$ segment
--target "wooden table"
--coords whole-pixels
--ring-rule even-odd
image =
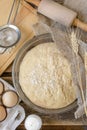
[[[26,114],[26,118],[29,114],[34,113],[38,114],[42,117],[43,121],[43,125],[42,130],[84,130],[84,126],[83,128],[82,123],[79,119],[77,122],[74,122],[70,120],[60,121],[55,118],[55,120],[50,118],[51,117],[46,117],[41,115],[38,113],[34,111],[30,110],[31,109],[22,102],[20,104],[24,107]],[[5,79],[7,81],[11,84],[13,84],[12,81],[12,65],[2,74],[1,78]],[[24,122],[20,123],[22,124],[16,129],[19,130],[25,130],[24,126]]]
[[[42,130],[83,130],[83,127],[80,125],[82,125],[82,121],[81,120],[75,121],[77,120],[70,120],[72,119],[71,114],[72,113],[69,113],[65,114],[65,119],[61,120],[58,120],[57,118],[59,115],[56,116],[56,117],[55,119],[52,115],[51,117],[47,116],[43,116],[40,114],[32,110],[22,102],[20,103],[24,108],[26,113],[26,117],[30,114],[35,113],[39,115],[40,115],[43,120],[43,125]],[[30,34],[29,31],[30,33],[32,28],[28,26],[30,25],[28,24],[32,24],[32,21],[34,21],[33,23],[35,22],[35,18],[32,17],[32,19],[29,18],[31,18],[31,14],[30,13],[28,17],[28,11],[23,12],[23,10],[22,11],[18,22],[21,21],[20,27],[25,30],[22,31],[24,31],[28,34]],[[0,17],[2,17],[2,19],[0,21],[0,25],[2,25],[6,23],[8,17],[9,11],[9,7],[11,6],[11,2],[14,0],[1,0],[1,8],[0,8],[2,12],[1,11]],[[1,78],[5,79],[5,80],[11,84],[13,84],[12,81],[12,71],[11,73],[12,64],[1,76]],[[24,122],[16,129],[19,130],[25,130],[24,126]],[[23,16],[25,16],[25,19],[23,21],[21,20],[22,16],[22,14],[25,13]],[[67,117],[68,115],[70,119],[67,119]],[[2,5],[3,1],[4,2],[3,6],[4,5],[3,7]],[[36,17],[35,15],[34,17]]]

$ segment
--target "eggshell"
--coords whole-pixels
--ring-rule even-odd
[[[5,119],[7,116],[7,112],[5,107],[1,105],[0,106],[0,122],[5,120]]]
[[[11,90],[7,91],[2,95],[2,101],[3,105],[9,108],[13,107],[18,103],[19,99],[19,98],[16,92],[15,92]]]

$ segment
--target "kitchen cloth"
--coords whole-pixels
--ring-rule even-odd
[[[59,24],[60,23],[55,23],[55,21],[53,21],[39,14],[38,18],[39,20],[37,21],[39,21],[36,25],[35,24],[33,29],[35,33],[35,35],[38,35],[46,33],[51,33],[54,40],[55,41],[58,43],[62,43],[64,44],[63,48],[60,44],[58,44],[58,48],[60,48],[64,55],[68,56],[70,53],[69,40],[68,38],[68,43],[67,41],[66,42],[66,37],[69,38],[68,35],[70,33],[71,33],[74,29],[78,38],[79,40],[80,38],[80,43],[81,43],[79,48],[81,52],[82,51],[85,49],[81,47],[82,43],[86,44],[87,38],[86,33],[87,35],[87,33],[79,29],[75,28],[71,29]],[[68,7],[69,8],[70,8],[78,12],[78,17],[85,22],[86,22],[87,18],[86,19],[87,12],[86,14],[87,7],[86,9],[87,5],[87,1],[85,0],[84,1],[80,0],[74,1],[76,0],[53,0]],[[80,95],[80,91],[77,87],[77,92],[78,104],[79,108],[75,113],[75,118],[77,118],[81,117],[84,113],[84,107],[82,105],[82,100]],[[85,86],[86,85],[85,80],[85,70],[84,65],[82,62],[80,66],[82,76],[83,86]],[[74,71],[74,77],[73,75],[74,79],[75,83],[76,83],[77,79],[75,78],[76,76]],[[65,45],[66,47],[67,48],[65,52],[64,49]],[[82,53],[80,54],[81,58],[83,57]],[[68,48],[68,52],[67,54],[67,50]],[[67,44],[67,42],[68,44],[68,47]],[[68,58],[70,59],[69,56]],[[73,67],[73,62],[72,65]],[[81,9],[80,7],[81,5]]]

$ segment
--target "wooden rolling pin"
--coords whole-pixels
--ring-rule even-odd
[[[59,4],[58,3],[51,0],[40,0],[42,1],[36,0],[25,0],[25,1],[33,4],[37,6],[38,8],[38,12],[57,22],[58,22],[68,27],[73,26],[79,27],[81,29],[85,31],[87,31],[87,24],[85,23],[84,23],[77,18],[77,13],[67,8],[66,7]]]

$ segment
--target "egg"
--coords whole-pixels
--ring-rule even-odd
[[[3,105],[9,108],[13,107],[18,103],[19,99],[17,93],[13,91],[9,90],[10,91],[6,91],[2,96],[2,101]]]
[[[0,122],[5,120],[5,119],[7,116],[7,112],[5,107],[1,105],[0,106]]]
[[[0,83],[0,95],[3,93],[4,89],[4,85],[1,81]]]

